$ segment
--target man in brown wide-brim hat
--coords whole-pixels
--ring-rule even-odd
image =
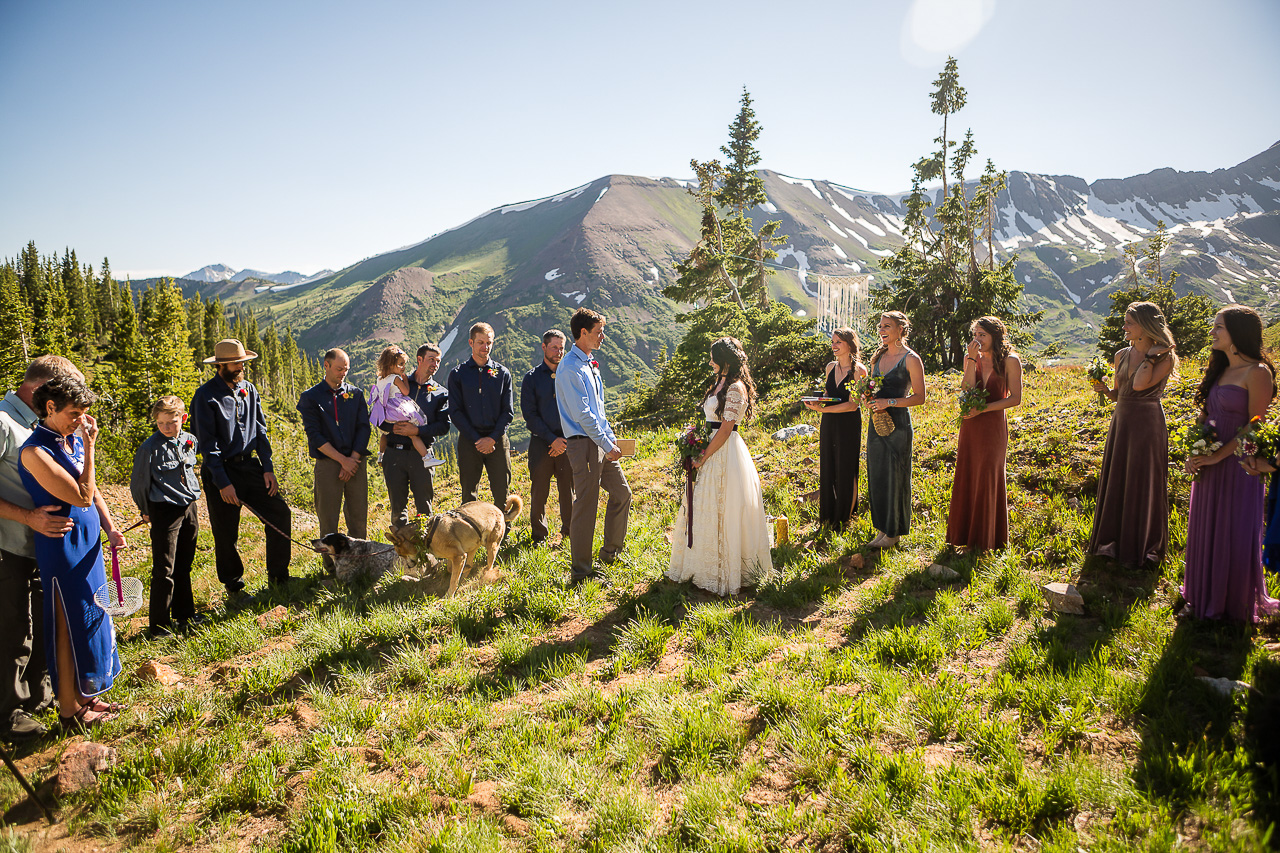
[[[273,471],[271,446],[259,395],[255,386],[242,378],[246,363],[258,357],[237,339],[226,339],[215,344],[213,355],[203,360],[216,368],[216,375],[195,391],[191,406],[192,427],[203,460],[202,475],[215,551],[218,579],[227,589],[228,604],[239,606],[250,602],[243,582],[244,566],[236,547],[242,503],[265,520],[266,564],[269,585],[282,588],[289,578],[291,515]]]

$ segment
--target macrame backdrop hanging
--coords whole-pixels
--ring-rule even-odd
[[[864,324],[869,313],[869,288],[872,278],[871,274],[849,275],[828,275],[809,272],[807,278],[810,283],[817,285],[818,317],[817,330],[829,336],[837,327],[848,326],[858,330],[860,336],[865,336]]]

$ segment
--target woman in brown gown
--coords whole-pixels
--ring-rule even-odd
[[[1093,528],[1087,548],[1088,554],[1107,557],[1135,569],[1148,562],[1159,563],[1168,546],[1168,434],[1161,399],[1167,379],[1178,363],[1173,339],[1161,309],[1152,302],[1135,302],[1125,310],[1124,337],[1132,345],[1117,352],[1114,362],[1115,386],[1112,390],[1095,381],[1095,389],[1117,403],[1107,437],[1099,480]]]
[[[974,321],[965,361],[963,388],[983,387],[987,393],[987,405],[983,411],[966,413],[960,428],[955,471],[947,527],[947,543],[958,549],[985,550],[1003,547],[1008,541],[1008,515],[1006,491],[1006,461],[1008,430],[1005,410],[1020,405],[1022,393],[1022,369],[1020,359],[1010,350],[1005,326],[998,318],[987,316]]]

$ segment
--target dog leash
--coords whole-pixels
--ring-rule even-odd
[[[327,555],[328,553],[309,544],[294,539],[268,520],[249,504],[241,500],[241,505],[247,509],[265,525],[294,544],[318,554]],[[373,556],[394,550],[394,546],[389,545],[382,549],[362,556]]]

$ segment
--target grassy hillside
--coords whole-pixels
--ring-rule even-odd
[[[1134,572],[1081,555],[1090,527],[1096,471],[1109,416],[1076,368],[1030,373],[1024,406],[1013,412],[1009,466],[1012,543],[1000,553],[960,558],[942,544],[956,440],[955,377],[930,378],[931,402],[915,410],[915,527],[898,549],[879,556],[861,546],[873,535],[865,513],[845,536],[818,535],[805,495],[817,486],[817,438],[777,444],[766,433],[794,419],[817,422],[781,394],[743,434],[758,460],[769,512],[790,518],[793,540],[774,549],[775,571],[753,590],[726,601],[663,579],[677,492],[665,434],[640,434],[640,455],[626,464],[636,497],[627,549],[602,580],[567,589],[567,550],[530,549],[524,518],[500,558],[502,582],[468,586],[452,601],[425,596],[428,584],[390,577],[367,595],[335,587],[308,553],[296,550],[290,595],[235,615],[220,612],[208,532],[201,533],[198,602],[215,610],[213,623],[189,639],[151,642],[139,637],[143,619],[121,628],[125,673],[110,696],[133,707],[93,736],[119,750],[120,764],[93,790],[70,797],[57,828],[27,822],[9,830],[8,849],[265,850],[628,850],[1265,849],[1279,809],[1274,726],[1280,672],[1271,650],[1280,628],[1273,620],[1257,629],[1174,620],[1189,495],[1185,476],[1172,475],[1172,552],[1156,571]],[[1041,601],[1042,582],[1075,579],[1086,599],[1085,616],[1054,616]],[[292,502],[307,504],[307,471],[294,438],[279,434],[281,471]],[[58,735],[20,753],[22,768],[41,779],[73,738]],[[142,682],[134,672],[152,658],[168,662],[186,679],[177,689]],[[1166,404],[1172,422],[1187,415],[1196,366],[1189,363]],[[1226,698],[1196,680],[1197,673],[1245,680],[1255,689]],[[245,524],[253,587],[262,579],[261,535]],[[924,571],[937,560],[958,571],[958,581],[941,582]],[[7,806],[22,800],[17,783],[0,775],[0,796]],[[289,615],[275,624],[257,617],[280,602]],[[376,476],[375,516],[385,523],[385,495]],[[441,490],[446,508],[458,501],[451,473]],[[132,552],[128,571],[145,575],[143,553]],[[520,460],[515,491],[529,494]]]

